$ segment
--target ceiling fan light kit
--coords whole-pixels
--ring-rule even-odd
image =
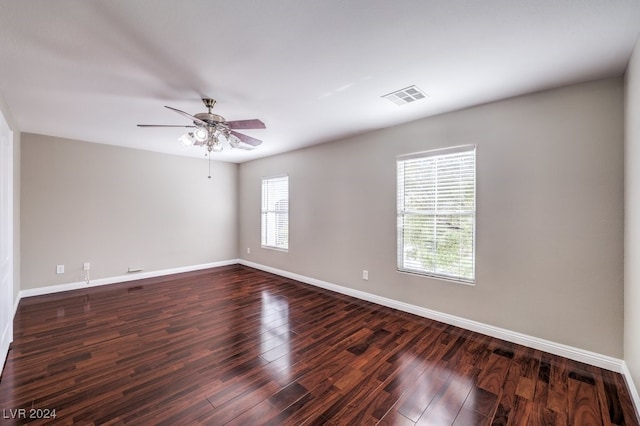
[[[194,140],[193,133],[186,133],[184,134],[178,138],[179,141],[183,146],[188,147],[192,146],[194,144]]]
[[[195,140],[199,142],[203,142],[207,140],[208,136],[208,132],[203,128],[196,128],[191,135]]]

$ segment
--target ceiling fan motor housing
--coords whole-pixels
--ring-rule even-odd
[[[193,116],[196,117],[196,118],[207,123],[208,124],[213,126],[224,123],[225,121],[224,117],[220,116],[220,115],[208,112],[209,113],[198,113]],[[195,122],[193,122],[197,125],[199,123]]]

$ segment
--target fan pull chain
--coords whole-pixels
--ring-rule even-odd
[[[211,179],[211,157],[210,152],[208,156],[209,170],[209,174],[208,178]]]

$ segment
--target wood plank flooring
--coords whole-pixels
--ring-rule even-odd
[[[24,299],[15,318],[15,337],[0,383],[0,424],[29,424],[296,425],[639,425],[622,375],[324,290],[242,266],[236,265],[209,270]],[[41,417],[55,409],[56,419],[29,419],[24,417]]]

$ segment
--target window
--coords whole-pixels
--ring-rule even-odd
[[[261,243],[263,247],[274,248],[284,250],[288,250],[288,176],[278,176],[280,177],[262,178],[262,232]]]
[[[475,281],[475,146],[465,146],[401,156],[397,160],[397,184],[398,270],[470,283]]]

